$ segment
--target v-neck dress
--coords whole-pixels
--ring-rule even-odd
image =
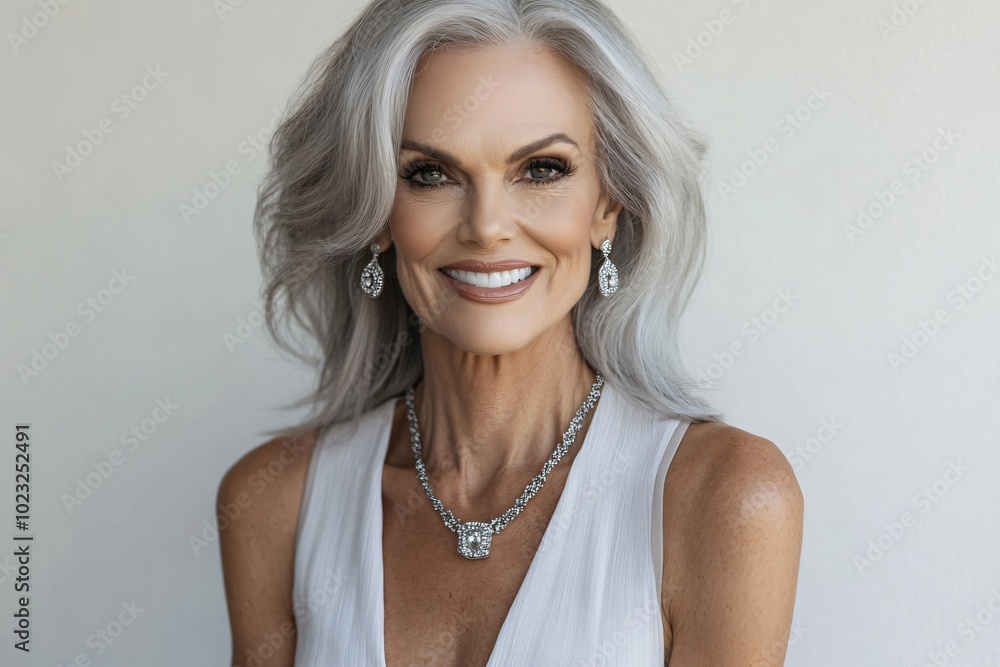
[[[632,405],[605,381],[589,427],[573,460],[554,513],[501,629],[487,666],[609,665],[662,667],[664,663],[663,627],[659,601],[663,551],[662,502],[666,472],[689,422],[658,416]],[[385,667],[381,480],[397,398],[389,399],[350,421],[324,428],[310,458],[297,529],[294,568],[293,600],[297,632],[294,667]]]

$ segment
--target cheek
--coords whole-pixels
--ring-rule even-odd
[[[436,216],[433,210],[425,204],[419,204],[400,202],[394,208],[388,224],[398,257],[410,262],[418,261],[430,254],[442,243],[447,232],[446,226],[441,224],[440,215]]]
[[[525,208],[523,219],[526,228],[537,243],[541,245],[554,256],[560,268],[572,268],[578,265],[586,265],[590,257],[590,233],[593,211],[593,206],[587,197],[569,195],[545,200],[540,198]]]

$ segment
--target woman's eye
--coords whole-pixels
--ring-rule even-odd
[[[550,177],[554,173],[555,169],[550,166],[533,166],[529,167],[529,173],[538,178],[543,179]]]
[[[447,178],[439,164],[424,162],[418,162],[401,169],[400,174],[400,178],[407,182],[413,187],[423,189],[435,189],[447,183]]]
[[[417,180],[417,184],[435,184],[444,180],[444,175],[439,169],[425,169],[418,170],[413,176],[420,176]]]
[[[534,160],[530,162],[526,171],[528,175],[527,181],[529,185],[536,186],[546,185],[560,180],[573,172],[573,168],[561,160],[548,158]]]

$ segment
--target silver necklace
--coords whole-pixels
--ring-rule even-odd
[[[542,487],[547,480],[547,476],[573,443],[585,417],[601,394],[604,379],[598,372],[595,381],[587,398],[572,420],[560,443],[543,466],[541,473],[534,477],[511,508],[498,517],[486,522],[463,522],[455,518],[450,510],[446,510],[440,500],[434,496],[430,486],[421,453],[420,438],[414,407],[414,395],[413,384],[407,389],[406,400],[412,448],[415,456],[417,476],[431,504],[441,515],[447,528],[458,535],[458,552],[467,559],[482,559],[489,555],[492,536],[500,532],[525,507],[527,503]]]

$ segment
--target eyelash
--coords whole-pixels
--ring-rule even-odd
[[[546,168],[555,170],[560,173],[552,177],[539,179],[528,178],[527,181],[531,187],[539,187],[549,185],[575,173],[576,167],[567,161],[557,158],[534,158],[526,165],[526,169],[539,168]],[[412,178],[418,174],[427,171],[434,171],[445,175],[444,169],[439,163],[421,160],[412,164],[400,173],[400,177],[407,181],[414,187],[427,190],[437,189],[448,183],[422,183]]]

